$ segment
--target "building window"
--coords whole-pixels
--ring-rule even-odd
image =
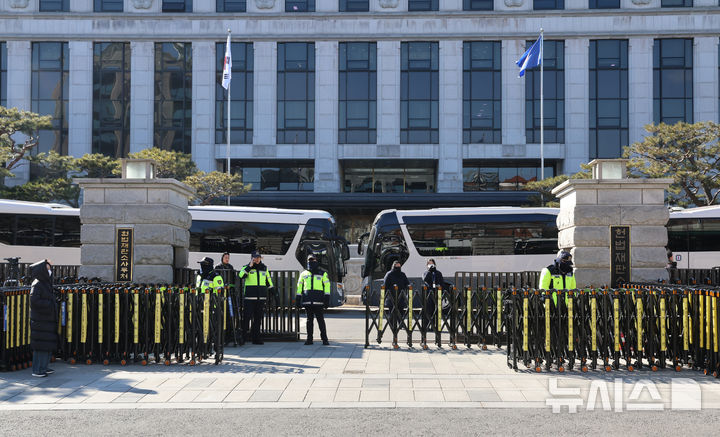
[[[439,77],[438,68],[439,46],[437,42],[402,42],[401,47],[401,130],[400,135],[402,144],[437,144],[439,140],[438,120],[439,96]]]
[[[591,40],[589,55],[589,94],[590,158],[619,158],[622,154],[622,148],[628,144],[628,40]]]
[[[178,13],[187,12],[193,12],[193,0],[162,0],[162,12],[180,12]]]
[[[65,12],[69,11],[69,0],[39,0],[39,12]]]
[[[251,191],[314,191],[314,162],[310,160],[287,161],[281,160],[264,161],[242,160],[231,160],[231,173],[241,173],[243,184],[252,184]]]
[[[408,11],[438,11],[439,0],[408,0]]]
[[[544,78],[544,143],[564,143],[564,49],[564,41],[546,41],[543,48]],[[540,132],[540,68],[526,70],[526,141],[528,143],[541,143]],[[536,41],[527,41],[528,48]]]
[[[693,39],[656,39],[654,45],[653,69],[654,77],[654,120],[656,124],[662,123],[673,124],[681,121],[693,124]]]
[[[533,0],[533,10],[560,10],[564,9],[564,0]]]
[[[620,9],[620,0],[589,0],[589,9]]]
[[[123,12],[123,6],[124,0],[94,0],[94,12]]]
[[[232,44],[232,77],[230,88],[232,97],[231,110],[230,142],[234,144],[251,144],[253,140],[253,49],[253,43],[238,42]],[[215,142],[224,145],[227,141],[227,91],[221,86],[225,48],[225,43],[216,43],[216,99],[215,122]]]
[[[377,90],[376,43],[358,42],[340,42],[339,47],[339,132],[338,143],[343,144],[376,144],[377,117],[376,108]]]
[[[489,11],[493,10],[494,6],[494,0],[463,0],[463,9],[466,11]]]
[[[285,12],[315,12],[315,0],[285,0]],[[330,0],[323,0],[328,1]]]
[[[340,0],[339,9],[340,12],[369,12],[369,0]]]
[[[246,12],[246,0],[216,0],[216,12]]]
[[[408,161],[397,162],[389,161],[378,162],[366,161],[347,161],[344,166],[344,192],[351,193],[422,193],[435,192],[436,165],[434,161],[421,161],[416,162]]]
[[[496,41],[465,42],[463,49],[463,140],[464,144],[475,143],[481,143],[498,144],[502,143],[501,128],[502,101],[501,60],[501,43]]]
[[[5,42],[0,42],[0,106],[7,107],[7,47]]]
[[[65,156],[68,152],[68,143],[67,139],[68,131],[67,119],[69,75],[69,51],[67,42],[37,42],[32,44],[31,101],[31,110],[41,115],[52,115],[52,128],[39,131],[38,145],[33,149],[34,153],[54,151]]]
[[[163,149],[191,153],[192,93],[192,48],[191,43],[167,43],[155,43],[155,71],[154,146]]]
[[[510,190],[522,190],[527,183],[539,180],[541,176],[539,161],[514,163],[509,165],[504,165],[497,162],[489,161],[483,162],[463,162],[463,191],[487,191]],[[551,178],[555,176],[555,164],[545,161],[544,178]]]
[[[92,153],[100,153],[112,157],[126,157],[129,152],[129,143],[130,131],[129,127],[130,105],[130,43],[117,42],[113,43],[94,43],[93,110],[93,128]]]
[[[665,8],[688,7],[693,7],[693,0],[661,0],[661,7]]]
[[[314,43],[278,43],[277,84],[277,144],[315,144],[315,132],[314,128],[315,114],[315,48]]]

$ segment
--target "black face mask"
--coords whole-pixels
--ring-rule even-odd
[[[567,260],[563,260],[558,264],[558,268],[561,273],[563,274],[567,274],[571,272],[572,272],[573,266],[573,265],[572,261]]]
[[[316,270],[319,266],[319,265],[318,261],[308,261],[307,266],[308,270],[312,270],[310,271]]]
[[[393,266],[393,271],[398,272],[402,271],[401,270],[401,266]]]
[[[430,271],[434,271],[436,268],[436,266],[434,265],[429,265],[428,268]]]

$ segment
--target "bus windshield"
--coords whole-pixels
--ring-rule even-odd
[[[408,259],[408,249],[401,229],[395,213],[391,212],[380,216],[373,227],[368,242],[365,260],[364,276],[370,276],[374,279],[379,279],[384,277],[385,273],[389,271],[394,261],[399,260],[403,263]]]

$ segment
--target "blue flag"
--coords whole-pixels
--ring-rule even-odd
[[[523,77],[526,69],[533,68],[541,65],[542,61],[543,53],[543,38],[541,34],[538,39],[520,58],[516,63],[520,68],[519,77]]]

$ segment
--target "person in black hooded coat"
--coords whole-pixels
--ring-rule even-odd
[[[52,353],[57,349],[58,338],[57,333],[58,311],[57,303],[53,290],[51,278],[51,265],[46,259],[30,265],[31,276],[33,280],[30,296],[30,326],[31,330],[30,343],[33,354],[33,376],[44,377],[55,371],[48,368]]]

